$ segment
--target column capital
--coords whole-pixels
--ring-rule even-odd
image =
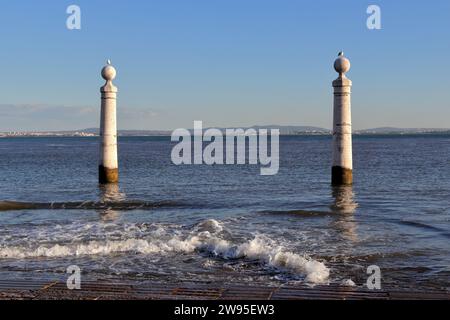
[[[107,81],[105,85],[100,88],[100,92],[103,93],[116,93],[118,92],[118,88],[111,82],[113,81]]]
[[[336,80],[333,81],[333,87],[351,87],[353,82],[344,75],[343,76],[339,76]]]
[[[104,93],[108,92],[113,93],[117,93],[118,89],[114,85],[112,82],[115,78],[117,74],[116,70],[112,65],[110,60],[108,60],[106,66],[104,66],[101,72],[102,78],[106,81],[105,85],[101,88],[101,92]]]

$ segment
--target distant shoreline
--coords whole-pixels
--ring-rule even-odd
[[[100,136],[97,134],[76,135],[70,134],[18,134],[14,135],[4,134],[0,133],[0,139],[15,138],[97,138]],[[450,131],[443,131],[439,132],[437,131],[435,132],[399,132],[381,133],[359,132],[354,132],[353,135],[356,136],[393,136],[445,136],[450,135]],[[312,137],[317,136],[331,136],[331,133],[298,133],[296,134],[280,134],[280,137],[293,137],[308,136]],[[169,138],[172,136],[169,134],[137,134],[135,135],[131,134],[119,134],[118,137],[165,137]]]
[[[0,132],[0,138],[23,137],[99,137],[99,128],[87,128],[77,130],[39,130],[17,131],[13,130]],[[379,128],[362,129],[353,131],[353,135],[427,135],[425,134],[433,135],[437,134],[442,135],[446,135],[450,134],[450,128],[408,128],[386,127],[377,127]],[[312,126],[299,126],[267,125],[263,126],[257,125],[250,127],[242,127],[241,129],[245,130],[278,129],[281,136],[328,136],[333,133],[330,129]],[[118,130],[118,136],[123,137],[129,136],[142,137],[169,137],[173,134],[171,130]],[[217,128],[225,135],[226,128]],[[234,126],[227,129],[239,129]],[[191,133],[193,133],[193,129],[190,129]],[[210,128],[204,128],[205,131]]]

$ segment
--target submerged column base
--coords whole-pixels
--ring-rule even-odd
[[[352,185],[353,183],[353,174],[351,169],[344,168],[339,166],[334,166],[332,169],[332,185],[336,186],[343,185]]]
[[[99,168],[99,183],[102,184],[114,183],[118,183],[119,179],[119,171],[116,167],[116,169],[110,169],[100,165]]]

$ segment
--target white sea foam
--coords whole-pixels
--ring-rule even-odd
[[[234,243],[221,237],[223,227],[217,220],[208,220],[199,224],[186,237],[179,234],[169,236],[161,227],[142,238],[132,238],[124,240],[100,240],[81,243],[74,243],[50,245],[41,245],[37,247],[17,246],[0,247],[0,259],[19,259],[43,257],[51,258],[72,256],[95,255],[105,255],[125,253],[150,254],[161,254],[171,252],[191,254],[195,252],[203,252],[222,259],[243,259],[256,260],[268,266],[304,275],[307,282],[315,284],[327,283],[329,275],[329,269],[321,262],[303,256],[285,249],[266,237],[259,234],[247,242],[239,243]]]
[[[47,246],[43,245],[34,249],[23,247],[4,247],[0,248],[0,258],[5,258],[20,259],[42,257],[62,257],[71,256],[94,255],[106,255],[114,253],[135,252],[146,254],[160,252],[160,248],[157,246],[145,240],[139,239],[129,239],[121,241],[96,241],[80,244],[74,244]]]
[[[208,231],[214,233],[219,233],[223,231],[223,226],[217,220],[211,219],[209,219],[202,222],[197,225],[197,230],[202,231]]]
[[[277,246],[268,238],[261,236],[256,236],[254,239],[239,245],[234,245],[225,240],[219,239],[211,236],[204,241],[199,242],[196,248],[201,250],[205,250],[218,256],[228,259],[232,259],[245,258],[259,261],[275,268],[282,268],[306,275],[306,281],[312,283],[327,283],[329,276],[329,269],[321,262],[307,258],[295,253],[284,250],[282,246]]]
[[[343,286],[355,287],[356,285],[354,281],[350,279],[346,279],[348,280],[344,280],[342,283]]]

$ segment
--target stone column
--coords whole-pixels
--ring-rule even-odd
[[[118,164],[117,141],[117,130],[116,107],[116,97],[118,90],[112,83],[116,76],[116,71],[108,59],[108,64],[102,70],[101,75],[106,81],[105,85],[101,88],[101,106],[100,129],[100,138],[101,142],[100,147],[99,178],[100,184],[117,183],[119,179]]]
[[[332,180],[332,185],[351,185],[353,182],[352,139],[351,104],[351,93],[352,81],[345,76],[345,73],[349,71],[351,65],[349,60],[345,58],[343,52],[340,52],[338,57],[334,64],[335,71],[339,73],[339,77],[333,82],[334,94],[334,108],[333,131],[333,147]]]

